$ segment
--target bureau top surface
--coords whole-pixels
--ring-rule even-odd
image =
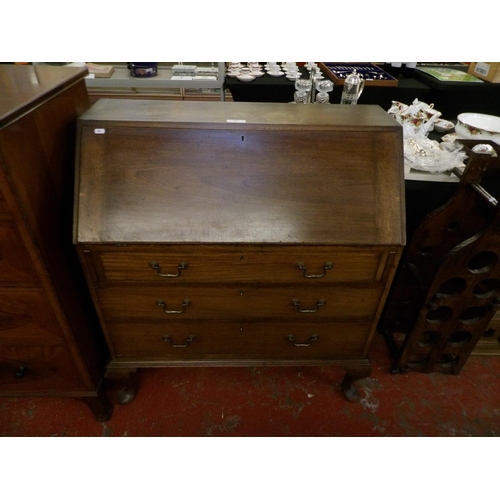
[[[139,100],[101,99],[88,111],[79,118],[83,123],[100,122],[119,122],[121,126],[132,126],[136,125],[152,127],[158,126],[193,127],[221,127],[231,129],[256,126],[265,127],[326,127],[330,129],[340,128],[344,130],[364,128],[375,128],[379,130],[385,127],[394,130],[401,126],[381,108],[375,105],[355,106],[336,105],[322,106],[306,106],[277,103],[215,102],[201,102]]]
[[[304,105],[258,103],[101,100],[79,119],[74,232],[74,243],[265,243],[363,245],[404,245],[404,191],[402,128],[378,106]]]
[[[51,97],[64,88],[82,79],[88,72],[86,68],[78,67],[63,67],[36,65],[20,65],[0,64],[0,129]]]

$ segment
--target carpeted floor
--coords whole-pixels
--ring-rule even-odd
[[[108,422],[96,422],[85,404],[71,399],[17,398],[0,398],[0,436],[144,436],[184,437],[221,436],[276,436],[345,437],[370,436],[500,436],[500,356],[471,356],[459,376],[413,373],[394,375],[390,373],[390,358],[382,338],[376,335],[371,353],[373,372],[371,378],[357,382],[363,398],[357,403],[350,403],[343,398],[339,385],[344,372],[334,367],[176,368],[139,370],[140,386],[136,399],[129,405],[115,405],[113,416]],[[119,387],[109,386],[108,391],[113,401]]]

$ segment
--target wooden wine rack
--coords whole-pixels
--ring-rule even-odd
[[[394,360],[392,369],[394,373],[411,371],[452,373],[458,374],[500,306],[500,211],[497,200],[481,187],[480,182],[487,176],[499,176],[500,157],[474,153],[471,148],[478,143],[490,143],[499,155],[500,146],[490,141],[462,140],[468,159],[464,173],[456,172],[461,178],[454,196],[445,204],[427,216],[416,230],[404,254],[388,298],[379,326],[379,332],[383,334]]]

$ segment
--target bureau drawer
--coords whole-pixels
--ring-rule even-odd
[[[307,323],[303,324],[287,323],[226,323],[216,322],[182,323],[176,322],[169,325],[162,325],[158,323],[113,323],[108,324],[108,330],[116,357],[127,356],[173,360],[192,360],[225,358],[244,359],[326,359],[361,356],[370,333],[371,323]]]
[[[101,281],[145,281],[158,283],[165,282],[226,282],[231,281],[246,282],[327,282],[362,282],[377,281],[385,278],[384,273],[390,250],[386,247],[380,248],[297,246],[250,246],[244,245],[232,246],[217,245],[213,246],[191,245],[155,245],[148,247],[133,245],[125,247],[85,246],[86,260],[94,263],[97,279]]]
[[[1,189],[0,190],[0,219],[10,219],[11,215],[10,210],[5,199]]]
[[[83,389],[83,382],[79,379],[77,371],[74,366],[73,358],[64,345],[41,345],[36,343],[29,345],[21,345],[0,340],[0,394],[5,391],[10,394],[17,392],[22,393],[23,391],[44,390],[50,392],[54,392],[58,390]]]
[[[35,343],[41,339],[56,339],[63,336],[56,321],[52,316],[44,295],[41,290],[33,289],[5,289],[0,289],[0,339],[11,339],[20,342],[33,342]]]
[[[8,283],[31,282],[37,280],[36,273],[27,254],[23,243],[13,223],[6,221],[0,221],[0,279],[3,286]]]
[[[194,286],[185,285],[175,286],[111,286],[98,289],[97,294],[104,318],[109,319],[137,319],[156,320],[165,322],[177,320],[184,321],[210,319],[258,318],[290,320],[294,321],[315,319],[374,318],[383,290],[381,283],[371,283],[366,285],[305,287],[293,286],[270,287],[246,285]]]

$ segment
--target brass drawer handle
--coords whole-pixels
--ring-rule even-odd
[[[180,314],[185,312],[185,308],[191,304],[191,302],[189,299],[185,299],[182,303],[182,309],[180,310],[168,310],[167,308],[167,304],[162,300],[158,300],[157,303],[158,306],[163,308],[163,311],[168,314]]]
[[[301,306],[301,302],[297,299],[295,299],[291,301],[292,305],[297,307],[298,312],[303,313],[314,313],[318,312],[320,307],[325,305],[326,304],[326,300],[325,299],[321,299],[317,301],[316,305],[316,309],[302,309]]]
[[[195,340],[195,336],[191,335],[186,338],[186,344],[174,344],[173,341],[170,336],[166,335],[163,338],[164,341],[169,343],[171,348],[185,348],[189,347],[191,343]]]
[[[318,339],[318,335],[311,335],[308,343],[300,343],[295,341],[295,337],[292,335],[287,335],[287,340],[292,343],[295,347],[309,347],[312,343],[317,341]]]
[[[302,262],[298,262],[297,264],[297,268],[302,271],[303,271],[303,276],[306,278],[321,278],[325,276],[327,271],[332,269],[333,268],[333,264],[332,262],[328,262],[324,264],[323,268],[324,272],[321,274],[307,274],[307,269],[306,265]]]
[[[177,273],[162,273],[161,270],[159,263],[153,261],[149,263],[149,265],[152,269],[157,271],[158,276],[166,278],[172,278],[179,277],[181,273],[182,270],[187,269],[188,265],[187,263],[183,262],[179,263],[177,267],[178,271]]]

